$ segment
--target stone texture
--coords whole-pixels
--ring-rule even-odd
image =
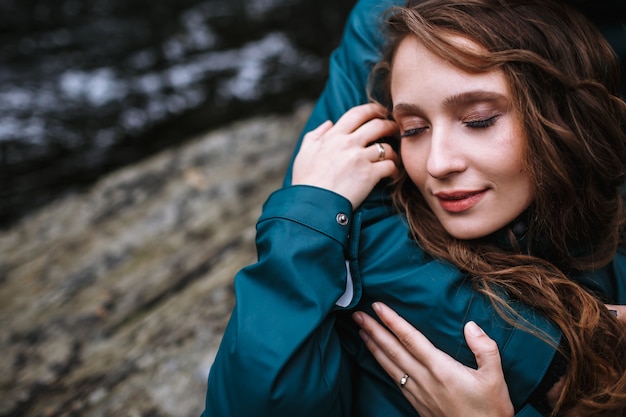
[[[203,406],[206,378],[234,302],[232,280],[237,270],[255,260],[254,226],[264,200],[280,183],[297,137],[311,107],[304,106],[291,115],[257,118],[220,129],[105,177],[84,194],[71,195],[53,203],[0,234],[0,416],[199,416]]]
[[[30,211],[44,204],[67,190],[82,190],[106,173],[138,161],[186,138],[222,126],[226,123],[259,115],[290,111],[294,102],[312,100],[319,94],[327,74],[329,53],[339,42],[344,20],[355,0],[43,0],[1,0],[0,5],[0,63],[0,228],[4,228]]]

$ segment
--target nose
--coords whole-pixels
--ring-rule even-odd
[[[429,153],[426,167],[428,172],[432,177],[441,179],[446,178],[456,173],[463,172],[467,167],[467,162],[463,154],[462,148],[462,144],[454,142],[454,136],[447,130],[442,128],[437,130],[433,129],[431,137]]]

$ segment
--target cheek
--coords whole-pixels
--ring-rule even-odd
[[[521,144],[524,139],[519,139],[511,146],[514,150],[509,153],[508,157],[509,165],[508,170],[512,178],[517,178],[518,181],[528,186],[531,182],[531,176],[529,172],[525,156],[525,150]]]
[[[521,199],[525,200],[525,206],[528,207],[534,200],[535,195],[533,182],[530,174],[525,170],[523,168],[518,177],[518,182],[517,180],[519,190],[520,198]]]
[[[425,156],[427,153],[414,143],[402,143],[400,150],[400,154],[405,171],[414,184],[421,188],[421,186],[424,182],[427,176],[426,165],[427,161]]]
[[[523,202],[525,208],[531,204],[534,199],[534,189],[532,177],[528,169],[525,157],[526,148],[522,145],[527,142],[525,136],[518,130],[513,130],[513,137],[510,141],[509,150],[503,149],[501,153],[504,158],[500,165],[500,177],[505,185],[510,189],[512,194],[511,198],[519,203]]]

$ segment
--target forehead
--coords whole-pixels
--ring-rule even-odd
[[[404,102],[411,102],[417,100],[430,100],[434,98],[458,95],[466,91],[483,91],[492,92],[507,97],[511,97],[509,84],[502,70],[495,70],[477,73],[464,70],[430,51],[421,41],[414,36],[407,36],[399,43],[393,58],[391,72],[391,94],[394,105],[399,101]],[[471,40],[459,36],[450,36],[447,40],[458,48],[479,52],[483,49]]]

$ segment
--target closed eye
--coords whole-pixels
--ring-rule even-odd
[[[496,122],[499,119],[500,115],[495,115],[491,117],[486,119],[476,120],[465,122],[464,123],[467,127],[479,129],[486,128],[493,126]]]
[[[402,131],[400,136],[401,138],[405,138],[415,136],[420,134],[427,130],[427,127],[421,127],[417,128],[409,129]]]

